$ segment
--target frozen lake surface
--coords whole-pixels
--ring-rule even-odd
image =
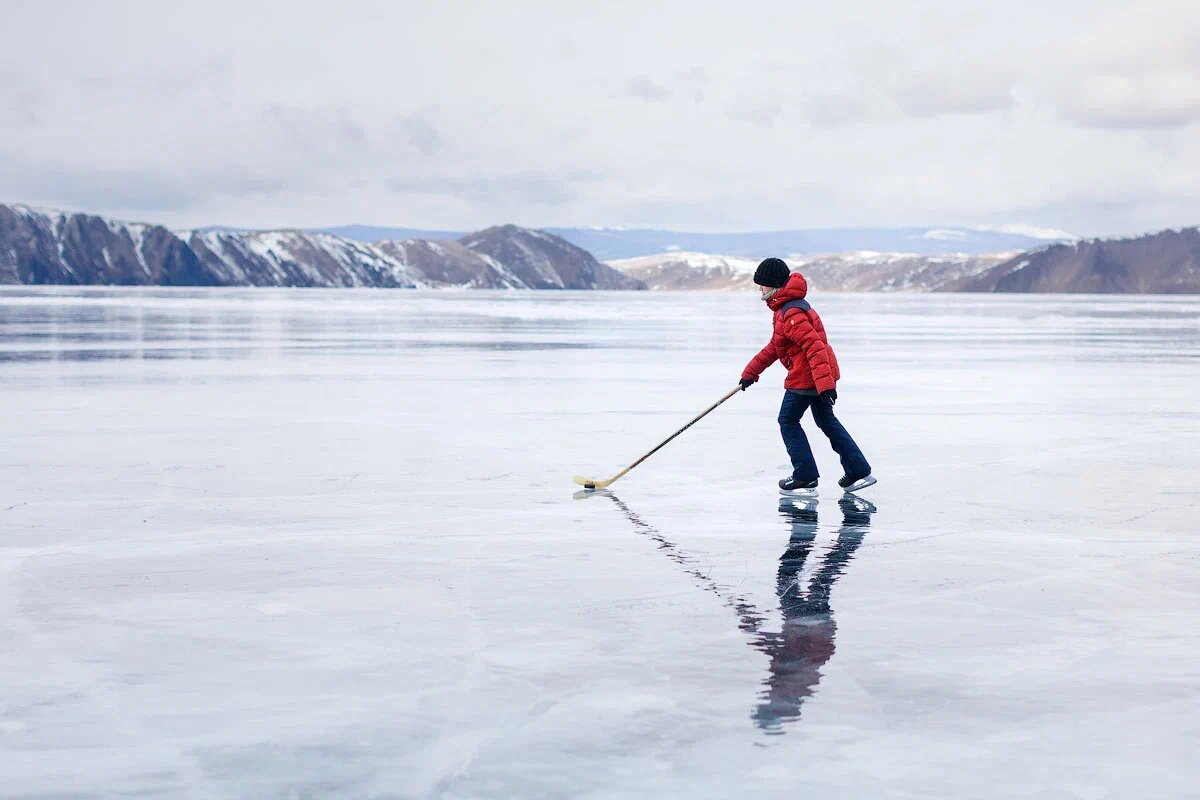
[[[0,302],[0,797],[368,798],[863,797],[1195,798],[1200,732],[1200,298],[814,294],[843,368],[837,412],[873,463],[880,482],[855,503],[837,492],[838,463],[823,439],[813,438],[823,480],[816,503],[781,504],[774,483],[788,471],[775,422],[784,371],[778,366],[613,486],[613,494],[575,500],[574,473],[609,477],[725,393],[769,334],[769,316],[752,294],[71,289],[3,288]]]

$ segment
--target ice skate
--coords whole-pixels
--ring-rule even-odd
[[[878,481],[869,473],[863,476],[858,476],[844,475],[838,482],[839,486],[847,493],[852,493],[868,487],[875,484]]]
[[[781,496],[788,497],[804,497],[802,498],[815,497],[818,493],[817,489],[818,485],[818,480],[805,481],[801,481],[792,476],[778,481]]]

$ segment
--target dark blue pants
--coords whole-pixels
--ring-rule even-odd
[[[817,426],[829,439],[833,450],[838,454],[846,474],[863,477],[871,471],[870,465],[850,435],[834,415],[832,404],[820,397],[785,392],[778,419],[782,436],[793,467],[793,476],[802,482],[819,479],[819,471],[806,435],[800,424],[801,417],[811,405],[813,419]]]

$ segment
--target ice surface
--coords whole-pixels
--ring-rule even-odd
[[[1197,513],[1200,508],[1200,298],[837,294],[815,297],[843,367],[837,412],[874,464],[880,482],[853,502],[835,491],[840,469],[826,445],[813,439],[824,476],[816,503],[780,501],[775,484],[786,462],[774,423],[783,372],[777,366],[605,492],[575,498],[574,473],[611,476],[729,390],[770,329],[754,294],[5,288],[0,293],[0,796],[305,797],[953,797],[1160,798],[1188,796],[1200,782],[1200,648]]]

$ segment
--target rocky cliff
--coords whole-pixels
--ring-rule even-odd
[[[590,254],[553,235],[509,225],[486,229],[455,241],[409,240],[365,243],[325,233],[298,231],[171,231],[161,226],[115,221],[88,214],[46,211],[19,205],[0,205],[0,283],[21,284],[414,288],[447,286],[498,289],[643,289],[644,285],[596,261]]]
[[[468,235],[460,240],[465,247],[505,267],[523,284],[536,289],[640,289],[645,287],[641,282],[597,261],[590,253],[556,236],[539,231],[525,229],[511,225],[490,228]]]
[[[979,275],[962,279],[943,287],[947,291],[1000,292],[1200,294],[1200,227],[1168,230],[1145,236],[1123,239],[1098,239],[1048,247],[1021,254]]]

